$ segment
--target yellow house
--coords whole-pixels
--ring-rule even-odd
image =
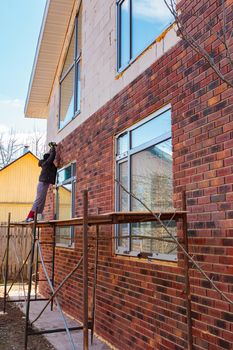
[[[11,221],[20,221],[25,219],[27,214],[30,209],[35,198],[36,193],[36,189],[38,180],[41,169],[38,165],[38,158],[29,151],[18,158],[11,163],[0,170],[0,222],[4,222],[7,221],[8,213],[11,212]]]

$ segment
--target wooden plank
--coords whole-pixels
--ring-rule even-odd
[[[146,212],[113,212],[109,213],[96,215],[88,215],[88,225],[107,225],[127,223],[145,222],[156,221],[155,216],[150,213]],[[41,227],[57,226],[55,227],[76,226],[83,225],[83,217],[72,218],[74,219],[61,220],[57,220],[43,221],[38,222],[37,227]],[[187,211],[177,211],[173,212],[169,211],[170,212],[155,212],[154,215],[159,216],[162,221],[166,220],[170,220],[172,219],[176,221],[182,218],[186,215]],[[11,225],[17,226],[19,225],[22,226],[32,226],[32,223],[15,223]]]

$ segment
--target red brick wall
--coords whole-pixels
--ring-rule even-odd
[[[232,152],[233,140],[233,103],[232,90],[222,83],[203,58],[190,50],[184,43],[180,43],[156,62],[132,83],[66,138],[59,146],[62,167],[72,161],[77,160],[77,178],[76,211],[77,216],[82,214],[82,190],[89,188],[90,212],[95,213],[98,207],[101,214],[114,210],[114,135],[149,115],[168,103],[172,104],[172,133],[174,156],[174,203],[177,208],[181,208],[181,192],[185,187],[187,192],[189,238],[190,252],[223,292],[233,300],[233,202],[233,156]],[[119,349],[130,350],[157,350],[187,349],[186,303],[184,293],[183,261],[181,255],[178,263],[147,262],[146,260],[115,256],[111,240],[100,241],[100,251],[97,296],[97,309],[96,332]],[[233,308],[217,294],[196,270],[191,269],[191,284],[194,349],[233,349]],[[67,284],[60,296],[64,309],[75,317],[80,318],[82,303],[82,269]],[[59,283],[74,266],[82,251],[81,233],[78,229],[75,236],[75,249],[56,248],[56,283]],[[206,1],[210,18],[216,15],[218,1]],[[90,297],[92,282],[94,246],[92,247],[90,261]],[[111,237],[111,227],[101,227],[101,237]],[[205,36],[206,42],[216,48],[216,39],[209,34]],[[199,1],[193,1],[200,13],[206,10]],[[191,30],[198,30],[191,19],[189,25]],[[230,69],[223,58],[222,63],[226,72]],[[52,217],[52,204],[48,215]],[[45,287],[41,284],[41,290],[45,293]]]

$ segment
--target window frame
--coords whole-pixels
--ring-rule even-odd
[[[71,218],[75,217],[75,203],[76,185],[77,181],[76,170],[76,161],[73,161],[65,166],[59,169],[58,168],[56,187],[56,209],[55,218],[58,219],[59,217],[59,188],[66,184],[71,183]],[[68,244],[56,242],[56,246],[60,247],[73,248],[74,248],[74,226],[70,226],[70,244]],[[59,183],[58,182],[58,178],[59,172],[60,172],[70,167],[71,167],[71,177]]]
[[[128,32],[129,38],[129,60],[126,65],[121,65],[121,10],[120,12],[121,6],[125,0],[116,0],[116,31],[117,35],[116,46],[117,52],[116,56],[117,64],[117,73],[119,73],[125,70],[131,63],[135,61],[135,59],[141,55],[141,53],[145,51],[150,45],[154,43],[157,37],[161,34],[164,32],[162,32],[158,35],[157,35],[153,41],[148,41],[148,43],[145,43],[145,47],[141,50],[140,49],[134,57],[133,54],[133,49],[132,44],[133,46],[132,33],[132,7],[133,9],[132,1],[134,0],[128,0],[129,2],[129,34]],[[164,27],[164,31],[165,30],[173,23],[169,23]]]
[[[132,156],[148,148],[156,145],[166,141],[172,139],[172,132],[170,131],[154,138],[132,149],[131,150],[132,138],[132,131],[170,110],[171,112],[171,105],[169,104],[159,110],[148,117],[130,127],[126,130],[115,136],[115,168],[116,178],[119,179],[120,175],[120,164],[127,162],[128,166],[128,191],[131,192],[132,188]],[[115,235],[117,238],[115,241],[115,253],[118,255],[124,255],[137,257],[141,253],[146,256],[150,259],[155,259],[169,261],[177,261],[177,255],[161,253],[154,253],[156,252],[146,253],[132,250],[132,228],[131,224],[128,224],[128,229],[127,248],[118,246],[118,243],[121,238],[119,234],[120,225],[116,225],[115,230]],[[118,139],[127,133],[128,140],[127,144],[128,146],[128,150],[118,155]],[[116,184],[115,189],[115,205],[116,211],[120,211],[120,188],[118,184]],[[130,213],[132,206],[132,198],[128,194],[128,210]]]
[[[81,76],[81,67],[79,71],[78,67],[80,67],[81,63],[82,50],[80,47],[79,54],[78,53],[78,44],[81,45],[78,41],[78,23],[80,19],[81,21],[81,26],[82,24],[82,20],[81,15],[82,17],[81,9],[81,5],[80,3],[80,7],[75,19],[75,23],[74,26],[68,47],[63,65],[62,71],[59,80],[59,107],[58,126],[58,130],[61,130],[65,127],[81,113],[81,90],[79,97],[78,95],[77,83]],[[73,94],[74,98],[73,109],[73,115],[71,119],[66,122],[62,127],[61,124],[61,108],[62,84],[72,69],[74,69]],[[72,38],[74,34],[74,55],[72,63],[70,65],[64,73],[63,74],[63,69],[69,52],[70,46],[72,43]],[[78,96],[80,100],[80,109],[77,108],[78,103],[77,102],[77,98]],[[81,32],[81,42],[82,40],[82,30]]]

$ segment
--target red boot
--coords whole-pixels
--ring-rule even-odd
[[[34,221],[35,212],[34,211],[30,211],[25,221],[28,222]]]

